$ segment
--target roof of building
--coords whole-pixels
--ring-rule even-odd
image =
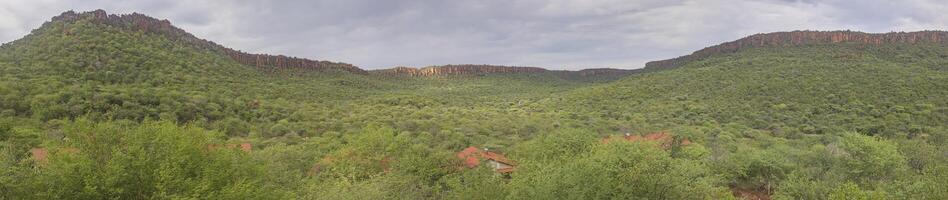
[[[508,168],[504,168],[496,169],[497,172],[504,173],[510,173],[516,170],[515,169],[514,167],[506,167]]]
[[[480,151],[481,150],[476,147],[469,147],[457,153],[457,157],[463,160],[465,166],[470,167],[476,167],[480,162],[479,157],[474,155],[480,155]]]
[[[481,150],[482,149],[472,146],[457,153],[457,157],[463,160],[465,166],[470,167],[475,167],[479,164],[481,159],[487,160],[491,160],[512,166],[517,164],[515,162],[507,158],[502,154],[494,152]]]
[[[498,153],[488,151],[484,152],[483,152],[481,156],[488,160],[492,160],[505,164],[511,165],[515,165],[517,164],[513,161],[507,158],[503,155]]]

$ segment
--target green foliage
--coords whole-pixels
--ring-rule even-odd
[[[904,158],[893,143],[885,141],[881,139],[854,133],[845,133],[841,139],[841,146],[844,163],[849,170],[850,176],[858,180],[867,181],[874,181],[890,179],[897,175],[907,166]]]
[[[262,185],[261,166],[251,162],[247,154],[233,149],[210,149],[208,145],[215,144],[219,135],[194,127],[181,127],[165,122],[145,122],[141,125],[126,126],[119,123],[95,123],[82,119],[64,126],[68,140],[60,144],[52,144],[47,148],[50,153],[47,161],[37,161],[33,164],[21,166],[36,169],[20,171],[28,175],[17,186],[15,194],[24,195],[18,197],[32,199],[60,199],[64,198],[95,199],[117,198],[122,199],[158,199],[181,198],[216,199],[281,199],[281,191],[271,190]]]
[[[490,167],[483,166],[472,170],[468,170],[445,177],[444,181],[449,188],[448,193],[444,195],[444,199],[486,200],[499,199],[504,199],[509,195],[507,191],[507,184],[503,177],[495,173]]]
[[[473,76],[395,77],[334,72],[277,71],[241,65],[219,52],[162,36],[112,27],[87,20],[51,22],[22,39],[0,46],[0,199],[173,199],[605,199],[730,199],[728,188],[771,194],[776,199],[948,199],[944,189],[948,175],[948,61],[948,46],[941,44],[854,45],[844,44],[757,48],[695,61],[676,69],[602,78],[564,77],[556,72]],[[485,166],[467,170],[453,154],[471,145],[505,153],[519,164],[512,174],[502,175]],[[603,135],[642,134],[667,130],[675,144],[661,149],[653,142],[600,142]],[[212,150],[207,145],[252,142],[254,150],[249,153],[223,148]],[[50,153],[45,165],[30,154],[30,148],[45,147]]]
[[[539,157],[523,157],[531,162],[522,162],[510,183],[511,199],[615,199],[619,198],[650,199],[662,198],[681,199],[718,199],[729,197],[726,189],[717,186],[719,180],[704,163],[691,160],[672,158],[669,153],[650,143],[612,142],[608,144],[600,144],[592,140],[569,135],[582,135],[582,132],[565,132],[541,137],[531,143],[530,147],[520,151],[542,152]]]
[[[885,195],[881,193],[870,191],[865,191],[859,188],[856,184],[850,183],[846,183],[841,185],[832,191],[829,196],[829,199],[834,200],[863,200],[880,199],[884,199]]]
[[[807,176],[799,174],[791,174],[788,178],[780,182],[780,184],[772,198],[780,200],[783,199],[825,199],[830,192],[829,190],[833,187],[829,182],[812,180]]]

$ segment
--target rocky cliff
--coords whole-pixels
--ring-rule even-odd
[[[123,29],[161,35],[173,40],[187,43],[199,48],[207,49],[227,56],[242,64],[256,67],[262,70],[273,71],[291,69],[314,70],[320,71],[325,70],[340,70],[360,74],[369,74],[369,72],[347,63],[313,60],[279,55],[257,54],[248,53],[228,48],[210,41],[198,38],[182,29],[175,27],[167,20],[161,20],[138,13],[116,15],[106,13],[103,9],[94,11],[78,13],[73,11],[67,11],[58,16],[54,17],[50,23],[57,22],[64,22],[64,34],[69,34],[69,25],[81,20],[88,20],[94,23],[107,25]],[[596,69],[588,69],[577,71],[557,71],[534,67],[525,67],[482,65],[447,65],[420,68],[398,67],[372,71],[372,74],[387,76],[402,76],[419,77],[445,75],[470,75],[508,73],[540,73],[549,72],[566,77],[615,76],[620,76],[632,73],[639,70],[629,70],[602,68]]]
[[[586,76],[610,75],[622,75],[634,73],[639,72],[639,70],[613,69],[615,68],[593,68],[589,69],[585,69],[577,71],[568,71],[566,72],[572,73],[576,75],[585,77]]]
[[[940,31],[898,32],[876,34],[850,31],[795,31],[791,32],[779,32],[754,35],[737,40],[705,48],[688,55],[666,60],[647,62],[645,68],[648,70],[655,70],[676,67],[688,62],[705,58],[715,55],[733,53],[746,48],[759,47],[794,46],[821,44],[846,43],[874,45],[900,43],[933,43],[948,42],[948,32]]]
[[[373,71],[374,74],[385,75],[423,76],[452,75],[479,74],[504,73],[533,73],[546,72],[546,69],[534,67],[518,67],[504,66],[482,65],[447,65],[443,66],[434,66],[421,68],[397,67],[389,69],[377,70]]]
[[[81,20],[90,20],[95,23],[105,24],[115,27],[136,31],[141,31],[165,36],[173,40],[183,41],[191,44],[199,48],[204,48],[209,49],[230,57],[242,64],[256,67],[260,69],[273,71],[274,70],[299,69],[306,70],[339,70],[362,74],[367,74],[367,72],[350,64],[334,62],[313,60],[279,55],[257,54],[248,53],[228,48],[210,41],[198,38],[187,32],[174,26],[167,20],[160,20],[141,14],[136,13],[123,15],[108,14],[102,10],[96,10],[90,12],[78,13],[71,11],[64,12],[60,15],[53,18],[54,22],[58,21],[65,22],[66,26],[67,24]]]
[[[548,70],[543,68],[533,67],[500,66],[490,65],[445,65],[443,66],[433,66],[421,68],[401,67],[397,67],[388,69],[374,70],[370,73],[385,76],[403,76],[420,77],[450,75],[475,75],[488,74],[511,73],[552,73],[564,76],[575,76],[582,77],[606,75],[621,75],[630,74],[636,70],[630,70],[606,68],[586,69],[578,71]]]

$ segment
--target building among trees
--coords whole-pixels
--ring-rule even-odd
[[[465,149],[457,153],[457,157],[463,160],[463,166],[469,168],[473,168],[479,166],[483,160],[491,167],[496,171],[502,173],[509,173],[514,171],[516,164],[515,162],[507,158],[502,154],[490,151],[486,148],[482,150],[482,149],[473,146]]]

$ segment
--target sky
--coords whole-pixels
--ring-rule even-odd
[[[643,67],[645,62],[666,59],[688,54],[702,48],[759,33],[800,30],[850,30],[876,33],[897,31],[948,30],[948,0],[911,0],[889,1],[865,0],[560,0],[205,0],[186,1],[152,0],[146,1],[124,0],[107,1],[103,0],[2,0],[0,4],[0,41],[7,42],[20,38],[51,18],[67,10],[84,11],[103,9],[112,14],[142,13],[157,18],[170,20],[172,24],[202,38],[236,49],[254,53],[279,54],[314,59],[351,63],[367,70],[403,66],[419,67],[449,64],[481,64],[542,67],[550,69],[619,68],[633,69]]]

